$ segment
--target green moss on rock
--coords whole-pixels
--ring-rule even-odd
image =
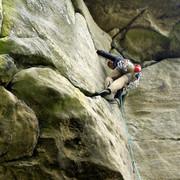
[[[84,111],[84,108],[80,101],[81,99],[81,94],[79,90],[75,88],[63,77],[59,74],[52,70],[48,68],[29,68],[29,69],[18,72],[14,77],[12,84],[13,84],[12,89],[13,93],[18,97],[23,100],[36,112],[37,116],[41,118],[40,124],[44,127],[48,127],[52,124],[56,126],[56,121],[60,119],[60,118],[65,119],[70,118],[74,116],[79,116],[80,112]]]
[[[15,9],[13,9],[14,5],[14,0],[4,0],[2,1],[3,11],[3,20],[1,32],[1,37],[4,37],[9,35],[10,33],[10,31],[14,25],[14,22],[13,17],[14,17],[16,13],[15,14]]]
[[[0,54],[9,54],[10,52],[10,46],[9,37],[7,36],[8,37],[1,38],[0,41]]]

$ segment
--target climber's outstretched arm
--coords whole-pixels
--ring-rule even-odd
[[[112,54],[109,53],[105,51],[101,50],[97,50],[97,54],[101,56],[111,60],[114,61],[118,58],[119,58],[119,56]]]

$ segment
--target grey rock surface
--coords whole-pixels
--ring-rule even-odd
[[[96,91],[100,91],[103,87],[103,82],[105,75],[102,62],[98,60],[94,44],[85,19],[81,14],[75,12],[74,8],[70,0],[66,1],[26,1],[28,2],[22,1],[18,2],[14,1],[8,3],[4,1],[4,10],[12,12],[4,14],[4,18],[7,19],[3,24],[2,29],[2,37],[0,51],[2,53],[10,53],[16,59],[19,66],[30,66],[41,65],[54,67],[64,76],[76,86],[86,92],[94,93]],[[106,33],[99,29],[90,16],[86,11],[85,13],[92,25],[96,26],[95,31],[98,30],[99,34],[105,34],[101,39],[104,39]],[[107,41],[102,43],[105,46],[110,47],[111,38],[109,36]],[[101,43],[98,38],[94,41]]]
[[[180,161],[178,160],[180,157],[180,143],[179,139],[180,135],[179,129],[180,127],[179,120],[180,114],[179,110],[180,106],[179,81],[180,75],[180,58],[176,59],[168,59],[164,60],[157,64],[150,66],[143,71],[143,76],[141,80],[141,85],[135,90],[130,92],[128,97],[125,102],[125,108],[126,116],[131,137],[133,143],[134,151],[139,168],[142,175],[142,179],[165,179],[163,180],[177,179],[180,175],[178,169],[180,166]]]

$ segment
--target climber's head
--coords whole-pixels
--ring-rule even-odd
[[[137,73],[141,71],[141,66],[140,65],[136,65],[134,69],[135,72]]]
[[[112,61],[108,61],[108,67],[112,69],[114,69],[114,62]]]

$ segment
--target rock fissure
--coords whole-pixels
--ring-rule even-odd
[[[123,29],[120,29],[119,33],[118,33],[114,36],[111,38],[114,39],[120,34],[123,32],[124,32],[122,37],[120,38],[123,38],[126,34],[129,28],[130,29],[132,25],[133,24],[148,10],[146,9],[143,10],[135,17],[126,25],[125,26],[125,27],[121,28]]]
[[[28,160],[34,156],[24,156],[20,158],[15,159],[17,158],[13,159],[7,160],[5,160],[2,162],[0,163],[3,165],[5,165],[16,162],[22,162]]]
[[[168,37],[172,37],[170,36],[174,33],[173,32],[180,23],[180,20],[176,22],[173,26],[171,30],[168,35]]]
[[[52,69],[53,70],[58,71],[57,67],[56,67],[52,61],[51,63],[47,57],[32,55],[15,54],[13,52],[11,55],[13,58],[16,65],[18,69],[18,71],[22,70],[23,69],[21,68],[26,69],[33,67],[45,68],[48,67]]]
[[[6,151],[2,153],[1,152],[0,157],[6,156],[5,155],[9,152],[7,151]]]
[[[84,8],[83,5],[85,5],[81,2],[76,1],[78,0],[71,0],[72,3],[75,10],[75,12],[80,14],[86,19],[87,14],[86,16],[83,10]],[[91,32],[88,24],[87,23],[88,30],[91,35]],[[93,41],[93,42],[95,46],[94,38]]]
[[[123,58],[131,60],[133,63],[137,63],[136,60],[126,54],[125,49],[119,48],[116,46],[116,43],[112,43],[112,50],[115,49]]]

